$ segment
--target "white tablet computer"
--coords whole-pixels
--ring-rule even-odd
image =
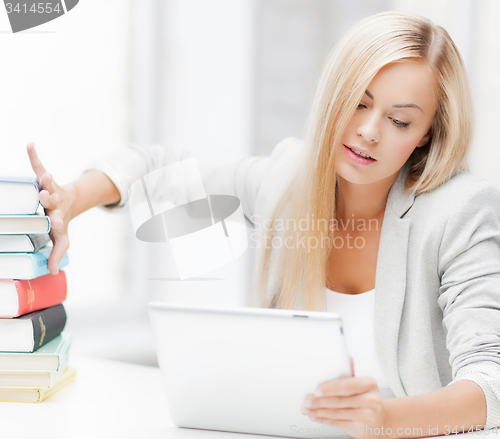
[[[159,364],[165,384],[172,421],[179,427],[304,438],[350,437],[337,428],[313,421],[301,413],[301,404],[306,396],[313,393],[319,384],[343,376],[351,376],[350,363],[343,334],[341,318],[335,313],[255,308],[211,308],[149,303],[149,314],[155,339]]]

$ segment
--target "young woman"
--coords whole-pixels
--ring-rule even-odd
[[[235,161],[200,163],[207,193],[229,193],[238,197],[262,244],[253,283],[255,304],[260,306],[341,311],[357,375],[321,384],[304,402],[303,413],[318,422],[348,429],[350,436],[414,437],[490,428],[500,426],[500,191],[489,182],[468,172],[466,160],[472,129],[472,105],[466,72],[458,51],[446,31],[419,16],[389,12],[367,17],[352,28],[335,47],[320,78],[304,141],[290,138],[280,143],[269,157],[247,158]],[[113,209],[125,207],[129,185],[156,168],[186,158],[188,153],[176,148],[132,146],[119,155],[101,160],[79,180],[60,188],[45,170],[30,143],[27,151],[42,188],[39,198],[52,220],[54,248],[48,265],[52,273],[57,272],[57,262],[68,247],[67,222],[85,210],[98,205]],[[307,227],[294,227],[305,219]],[[159,180],[157,188],[167,189]],[[382,393],[395,397],[382,399]]]

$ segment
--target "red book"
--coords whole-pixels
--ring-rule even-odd
[[[10,318],[15,317],[60,304],[66,299],[67,291],[66,275],[61,269],[57,275],[53,275],[49,274],[28,280],[0,280],[0,318]]]

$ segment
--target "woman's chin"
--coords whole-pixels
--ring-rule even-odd
[[[354,184],[370,184],[380,180],[380,179],[375,177],[372,173],[365,169],[353,166],[348,165],[346,166],[339,167],[339,170],[337,172],[337,178],[341,177],[340,178],[347,182]]]

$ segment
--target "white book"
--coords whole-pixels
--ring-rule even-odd
[[[76,375],[76,369],[69,366],[62,374],[56,382],[55,385],[49,388],[42,389],[38,388],[4,388],[0,387],[0,401],[11,402],[28,402],[35,403],[40,402],[47,398],[74,380]]]
[[[0,215],[0,234],[28,234],[49,233],[50,229],[50,220],[48,216],[37,214],[31,215]]]
[[[54,386],[64,371],[67,369],[69,361],[69,355],[66,355],[63,361],[62,367],[58,371],[52,372],[48,372],[24,371],[20,372],[12,371],[0,371],[0,387],[34,388],[41,389],[45,389]]]
[[[29,178],[7,177],[0,177],[0,215],[19,214],[34,214],[38,208],[39,202],[39,188],[36,179]]]
[[[43,233],[39,234],[30,234],[8,235],[0,235],[0,253],[27,253],[36,251],[48,244],[51,240],[48,233]]]

